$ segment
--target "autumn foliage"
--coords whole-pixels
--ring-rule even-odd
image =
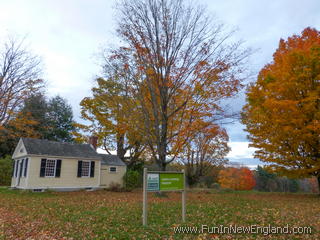
[[[203,9],[185,1],[158,0],[154,1],[142,0],[123,0],[119,6],[120,11],[117,32],[124,45],[105,56],[106,62],[105,69],[111,68],[116,70],[117,80],[126,80],[130,89],[130,94],[134,99],[140,112],[141,120],[138,125],[139,131],[145,136],[147,148],[155,161],[162,170],[166,170],[166,165],[175,160],[184,149],[186,144],[196,138],[198,133],[208,128],[213,128],[226,117],[230,117],[221,104],[222,100],[236,95],[242,87],[241,83],[246,72],[244,67],[245,61],[250,53],[248,49],[243,49],[241,43],[231,41],[231,33],[227,35],[221,25],[215,25],[214,20],[209,17]]]
[[[254,187],[256,183],[253,174],[251,170],[247,168],[239,168],[229,167],[231,168],[227,168],[220,171],[219,174],[218,180],[222,188],[227,188],[237,190],[252,190]]]
[[[242,120],[249,134],[249,138],[252,143],[251,146],[258,149],[254,156],[265,162],[271,163],[270,169],[289,176],[300,177],[316,176],[320,180],[320,141],[319,141],[320,129],[320,32],[315,29],[310,28],[306,28],[301,35],[294,35],[286,40],[281,39],[278,48],[273,56],[273,61],[265,66],[260,72],[256,83],[252,84],[249,88],[247,94],[247,103],[243,109]]]

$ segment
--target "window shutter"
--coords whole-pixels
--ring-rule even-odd
[[[28,163],[28,158],[25,159],[24,172],[24,177],[28,176],[27,175]]]
[[[40,175],[40,177],[44,177],[45,175],[46,161],[46,159],[41,159]]]
[[[13,160],[12,165],[13,165],[12,168],[12,177],[15,177],[15,174],[16,162],[17,161]]]
[[[24,169],[24,165],[25,159],[22,159],[21,163],[20,161],[20,165],[19,169],[20,167],[19,175],[20,179],[22,177],[22,173]]]
[[[56,166],[55,177],[60,177],[61,170],[61,166],[62,160],[58,159],[59,160],[55,160],[57,161]]]
[[[82,161],[78,161],[78,168],[77,177],[81,177],[82,175]]]
[[[95,161],[91,161],[90,173],[90,177],[94,177],[95,163]]]
[[[19,160],[16,160],[15,163],[15,176],[17,179],[18,175],[18,172]]]

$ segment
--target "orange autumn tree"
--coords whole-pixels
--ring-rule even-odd
[[[256,183],[253,174],[251,170],[247,168],[237,168],[231,167],[222,170],[219,172],[218,181],[222,188],[227,188],[237,190],[252,190],[254,187]]]
[[[278,48],[273,56],[273,61],[265,66],[260,72],[256,83],[252,84],[248,89],[247,96],[247,104],[243,107],[242,121],[246,126],[246,130],[250,133],[249,138],[252,143],[250,146],[257,148],[254,156],[265,162],[270,163],[269,168],[285,175],[296,177],[304,177],[315,176],[320,184],[320,71],[320,32],[315,29],[307,28],[299,35],[294,35],[286,40],[281,39]]]

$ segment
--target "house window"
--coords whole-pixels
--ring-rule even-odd
[[[53,177],[55,176],[56,166],[56,160],[49,159],[48,158],[46,162],[45,173],[45,177]]]
[[[117,172],[117,168],[115,167],[110,167],[109,170],[109,172],[115,172],[113,173]]]
[[[40,172],[40,177],[60,177],[61,172],[61,168],[62,160],[60,159],[54,160],[56,159],[41,159]],[[26,168],[25,172],[27,170]]]
[[[90,161],[82,161],[82,169],[81,176],[84,177],[89,177],[90,175]]]
[[[78,166],[77,177],[94,177],[95,165],[95,161],[84,161],[80,160],[79,162],[78,160]]]

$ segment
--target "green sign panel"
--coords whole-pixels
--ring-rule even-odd
[[[179,190],[183,190],[184,188],[184,177],[183,173],[160,173],[160,190],[162,191]]]
[[[183,190],[184,188],[184,177],[183,173],[171,173],[162,172],[158,173],[148,173],[147,176],[147,191],[164,191]]]

